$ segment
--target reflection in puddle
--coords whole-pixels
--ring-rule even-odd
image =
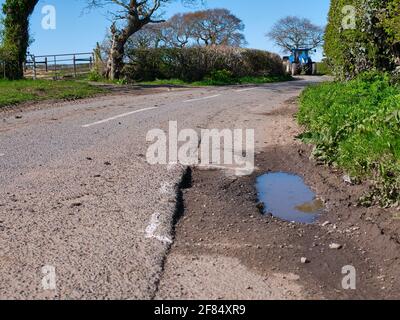
[[[292,174],[277,172],[279,173],[271,173],[263,175],[257,178],[258,200],[264,204],[264,214],[269,213],[278,218],[291,222],[305,223],[309,224],[314,223],[322,212],[324,208],[323,202],[315,197],[315,195],[305,183],[301,177]]]
[[[312,213],[310,214],[317,212],[321,210],[323,210],[324,206],[323,202],[321,200],[317,199],[311,202],[296,206],[295,209],[302,212],[307,213]]]

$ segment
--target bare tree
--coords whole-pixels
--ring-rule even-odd
[[[89,4],[89,7],[109,7],[111,12],[113,22],[110,29],[111,35],[111,47],[107,64],[106,75],[110,80],[119,79],[122,71],[125,45],[130,37],[147,25],[153,23],[160,23],[165,21],[160,18],[160,11],[164,5],[174,1],[175,0],[88,0]],[[197,2],[197,0],[180,0],[186,4],[193,4]]]
[[[188,14],[182,14],[180,13],[175,15],[166,22],[164,31],[163,32],[165,41],[168,47],[176,47],[183,48],[189,45],[193,36],[193,30],[194,26],[193,21]]]
[[[140,30],[132,35],[128,40],[125,49],[140,48],[156,48],[163,47],[182,48],[196,44],[199,45],[225,45],[238,47],[245,44],[245,39],[243,34],[238,31],[245,29],[243,23],[226,9],[214,9],[183,14],[179,13],[175,15],[165,22],[159,23],[152,23],[145,26]],[[111,44],[111,36],[109,35],[107,41],[109,53]]]
[[[134,34],[129,38],[125,48],[141,48],[139,49],[148,48],[157,48],[166,46],[165,31],[167,27],[166,23],[161,23],[157,24],[149,24],[145,26],[140,30]]]
[[[226,9],[212,9],[208,10],[190,13],[186,15],[187,20],[192,22],[192,35],[199,44],[205,44],[206,46],[213,45],[226,45],[239,47],[246,44],[245,38],[242,32],[245,27],[242,21],[228,10]]]
[[[273,27],[271,31],[266,35],[280,47],[282,48],[284,52],[290,52],[292,49],[307,48],[313,49],[321,46],[323,42],[324,28],[313,24],[310,20],[304,18],[300,18],[292,16],[288,16],[279,20]]]

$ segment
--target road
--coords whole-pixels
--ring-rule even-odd
[[[179,165],[150,165],[146,160],[147,147],[146,134],[153,129],[168,130],[169,121],[177,121],[179,129],[188,128],[198,131],[203,128],[218,129],[255,128],[256,151],[262,150],[265,138],[265,129],[259,114],[270,111],[299,94],[304,87],[322,79],[318,77],[291,82],[245,87],[199,88],[172,90],[150,95],[137,95],[129,92],[52,106],[34,107],[21,112],[8,112],[1,114],[0,139],[0,299],[152,299],[156,296],[166,254],[173,238],[172,224],[176,207],[177,188],[186,169]]]

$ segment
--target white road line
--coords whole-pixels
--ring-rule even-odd
[[[192,102],[205,100],[215,98],[221,96],[221,94],[217,94],[217,95],[210,96],[194,99],[192,99],[184,101],[184,103],[187,103]]]
[[[122,114],[106,119],[92,123],[81,126],[84,128],[88,128],[97,125],[105,123],[118,119],[135,114],[142,112],[151,110],[156,109],[158,109],[158,107],[153,107],[149,108],[146,108],[130,112]]]
[[[0,157],[2,157],[6,155],[2,153],[1,154],[0,152]]]
[[[246,89],[241,89],[234,91],[237,92],[244,92],[254,90],[259,88],[244,88]]]

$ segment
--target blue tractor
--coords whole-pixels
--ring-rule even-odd
[[[310,49],[303,49],[292,49],[292,54],[289,56],[283,58],[284,63],[286,67],[286,72],[292,75],[298,75],[302,73],[302,72],[307,75],[315,75],[317,72],[316,63],[312,61],[310,54],[311,50],[312,51],[316,52],[316,50]]]

